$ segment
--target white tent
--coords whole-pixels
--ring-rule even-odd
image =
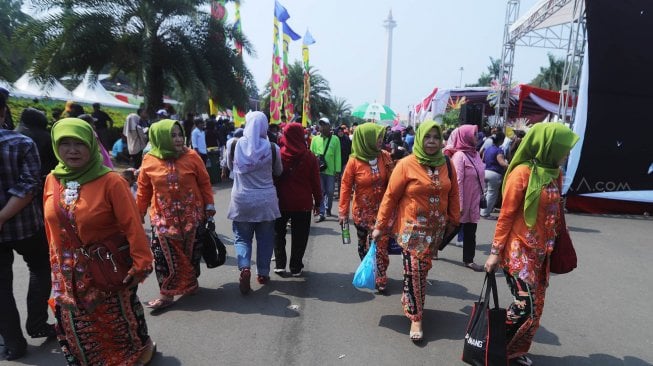
[[[131,108],[135,109],[138,108],[137,106],[124,102],[116,98],[107,92],[107,90],[102,86],[97,78],[95,81],[91,81],[92,77],[90,69],[86,74],[82,82],[73,90],[72,95],[77,99],[81,99],[90,103],[100,103],[101,105],[114,107]]]
[[[72,93],[65,88],[59,81],[55,80],[51,83],[42,83],[34,80],[30,73],[26,71],[14,84],[14,90],[18,96],[19,92],[23,96],[35,98],[48,98],[66,101],[72,99]]]

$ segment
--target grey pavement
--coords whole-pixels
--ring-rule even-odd
[[[252,281],[253,292],[246,296],[240,295],[232,241],[231,222],[225,219],[231,186],[224,183],[216,186],[217,230],[227,245],[229,257],[225,265],[216,269],[202,268],[199,294],[183,298],[159,316],[145,313],[150,334],[157,343],[159,351],[151,366],[194,365],[460,365],[464,331],[470,310],[481,289],[483,275],[461,266],[462,249],[454,246],[445,248],[429,273],[424,322],[425,341],[417,346],[408,339],[409,322],[403,315],[400,301],[402,285],[400,256],[390,257],[388,296],[377,295],[370,291],[355,289],[351,284],[352,276],[359,262],[355,244],[343,246],[335,217],[312,226],[305,262],[304,275],[299,278],[272,276],[272,281],[263,287]],[[619,365],[640,366],[653,364],[653,293],[650,281],[653,276],[653,219],[642,217],[570,215],[568,222],[579,259],[579,268],[569,274],[552,276],[540,328],[530,352],[534,365]],[[0,361],[1,365],[66,365],[56,340],[29,340],[28,355],[17,362]],[[28,278],[25,264],[18,256],[15,265],[14,291],[23,322],[25,318],[25,298]],[[496,221],[481,220],[478,230],[476,263],[482,264],[486,257]],[[138,289],[142,301],[153,299],[159,293],[154,274]],[[500,305],[505,307],[511,299],[503,277],[499,281]]]

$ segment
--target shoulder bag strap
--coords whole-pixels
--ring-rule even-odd
[[[468,158],[474,168],[475,172],[476,173],[479,184],[482,193],[483,189],[483,186],[480,179],[480,174],[479,176],[478,171],[475,165],[471,159],[470,160],[466,153],[465,152],[464,156]]]
[[[452,170],[450,159],[446,154],[445,156],[445,160],[447,167],[448,175],[450,182],[452,179],[452,174],[451,170]]]
[[[76,233],[69,220],[66,216],[62,207],[58,203],[61,192],[62,187],[58,180],[55,177],[54,182],[55,180],[54,188],[55,194],[53,195],[52,202],[56,214],[60,223],[63,227],[69,234],[69,236],[78,247],[81,248],[84,246],[80,239]]]
[[[328,150],[329,145],[332,137],[334,136],[332,134],[327,141],[327,143],[322,155],[324,157],[326,154]]]

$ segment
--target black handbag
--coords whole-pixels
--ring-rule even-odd
[[[226,261],[226,248],[215,231],[215,223],[212,219],[207,222],[206,227],[201,234],[202,250],[202,257],[206,264],[207,268],[215,268],[223,265]]]
[[[486,275],[479,299],[474,304],[465,333],[462,361],[470,365],[477,366],[487,366],[508,365],[506,346],[506,309],[499,308],[496,280],[494,273],[486,273]],[[490,294],[492,294],[494,303],[494,308],[490,308]]]

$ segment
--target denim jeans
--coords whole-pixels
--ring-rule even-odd
[[[486,209],[481,209],[481,215],[486,216],[490,215],[493,211],[500,193],[501,186],[503,177],[500,174],[490,170],[485,170],[486,195],[487,207]]]
[[[320,172],[320,178],[323,195],[323,203],[320,207],[320,215],[325,216],[327,212],[331,213],[332,206],[334,193],[335,179],[333,175],[328,175]]]
[[[257,248],[256,257],[257,275],[269,276],[271,259],[274,246],[275,231],[274,230],[274,220],[259,222],[245,222],[233,221],[232,227],[235,237],[234,245],[239,269],[247,268],[251,268],[252,242],[254,235],[256,236]]]

